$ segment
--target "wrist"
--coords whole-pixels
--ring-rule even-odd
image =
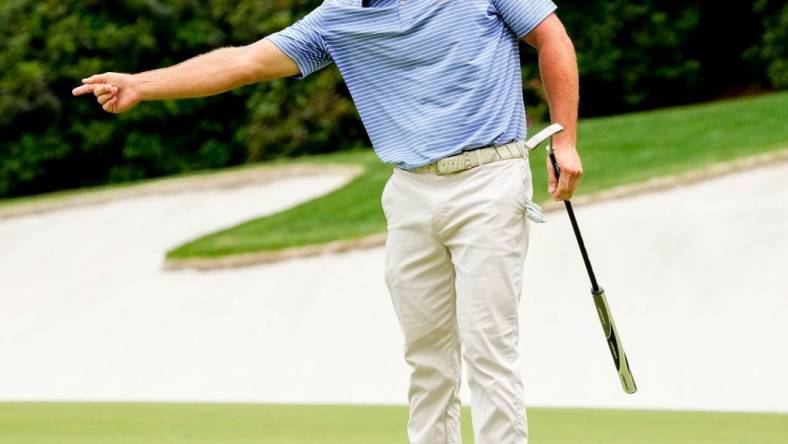
[[[576,138],[574,134],[569,134],[565,131],[561,133],[554,136],[554,147],[556,150],[575,149],[576,145]]]
[[[155,100],[154,92],[151,86],[149,81],[144,78],[142,74],[131,74],[130,77],[130,82],[140,101]]]
[[[553,147],[555,151],[569,151],[567,150],[576,151],[576,144],[574,140],[555,140]]]

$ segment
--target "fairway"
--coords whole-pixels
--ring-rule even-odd
[[[0,403],[0,444],[85,444],[110,443],[119,444],[212,443],[235,444],[391,444],[407,442],[404,434],[408,410],[403,406],[313,406],[234,404],[152,404]],[[771,444],[784,443],[788,432],[788,415],[765,414],[599,410],[570,409],[529,409],[531,444],[567,444],[572,443],[597,444],[735,444],[748,443]],[[463,411],[463,435],[465,444],[472,442],[469,411]]]

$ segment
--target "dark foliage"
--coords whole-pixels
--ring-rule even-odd
[[[0,197],[38,193],[58,189],[124,181],[252,162],[269,158],[331,151],[368,143],[338,71],[330,67],[302,82],[281,80],[249,87],[213,98],[173,102],[147,103],[120,117],[106,114],[89,99],[73,99],[69,92],[83,76],[102,71],[134,72],[169,65],[221,46],[248,44],[288,25],[319,4],[319,0],[236,1],[216,0],[132,0],[113,2],[94,0],[7,0],[0,3]],[[708,0],[685,1],[568,0],[560,2],[560,14],[576,43],[582,75],[583,115],[598,115],[698,101],[749,90],[788,87],[788,63],[786,57],[788,6],[775,0],[716,2]],[[525,77],[532,118],[545,116],[533,52],[524,51]]]

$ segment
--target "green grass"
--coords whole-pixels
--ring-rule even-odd
[[[385,231],[385,222],[379,202],[382,188],[393,168],[381,163],[370,149],[301,160],[306,162],[321,161],[336,163],[349,163],[361,165],[365,172],[345,186],[322,197],[273,215],[255,219],[185,244],[168,253],[168,257],[176,258],[193,257],[212,257],[233,254],[282,249],[290,247],[323,243],[340,239],[356,238]]]
[[[583,120],[579,128],[579,144],[585,171],[579,194],[589,193],[615,186],[682,172],[718,162],[771,150],[788,147],[788,92],[750,98],[610,117]],[[385,231],[385,222],[379,201],[382,188],[392,168],[379,162],[371,151],[357,151],[303,159],[297,162],[353,163],[364,167],[366,172],[344,187],[317,199],[276,214],[255,219],[196,239],[168,252],[168,258],[214,257],[237,254],[279,250],[293,247],[361,237]],[[546,189],[546,172],[543,152],[534,152],[531,159],[535,188],[535,201],[548,200]]]
[[[0,444],[214,444],[398,444],[406,442],[407,408],[398,406],[318,406],[227,404],[102,404],[62,403],[0,403]],[[567,409],[529,409],[531,444],[743,444],[747,443],[770,444],[785,443],[788,436],[788,415],[765,414]],[[463,442],[473,443],[467,408],[463,413]]]

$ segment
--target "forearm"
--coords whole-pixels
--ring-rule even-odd
[[[126,112],[144,100],[158,100],[202,97],[221,93],[240,86],[266,80],[296,75],[299,71],[297,64],[270,41],[264,39],[246,46],[223,48],[194,58],[174,66],[136,74],[106,73],[94,75],[82,80],[83,84],[72,91],[72,95],[94,94],[105,111],[116,113]]]
[[[255,81],[254,70],[248,56],[248,47],[226,47],[198,56],[173,66],[140,73],[134,75],[139,91],[142,100],[155,100],[193,98],[219,94]]]
[[[577,119],[579,99],[579,84],[577,64],[574,47],[563,25],[554,13],[541,22],[532,32],[525,36],[524,40],[538,51],[539,64],[552,122],[559,123],[564,127],[564,131],[555,136],[555,158],[561,173],[557,178],[551,160],[547,159],[548,189],[555,200],[566,200],[571,198],[583,173],[582,164],[576,149],[577,135]]]
[[[564,132],[556,136],[556,146],[575,146],[577,135],[576,131],[579,99],[579,84],[577,62],[573,44],[566,34],[558,35],[540,42],[537,49],[541,74],[552,122],[559,123],[565,128]]]

